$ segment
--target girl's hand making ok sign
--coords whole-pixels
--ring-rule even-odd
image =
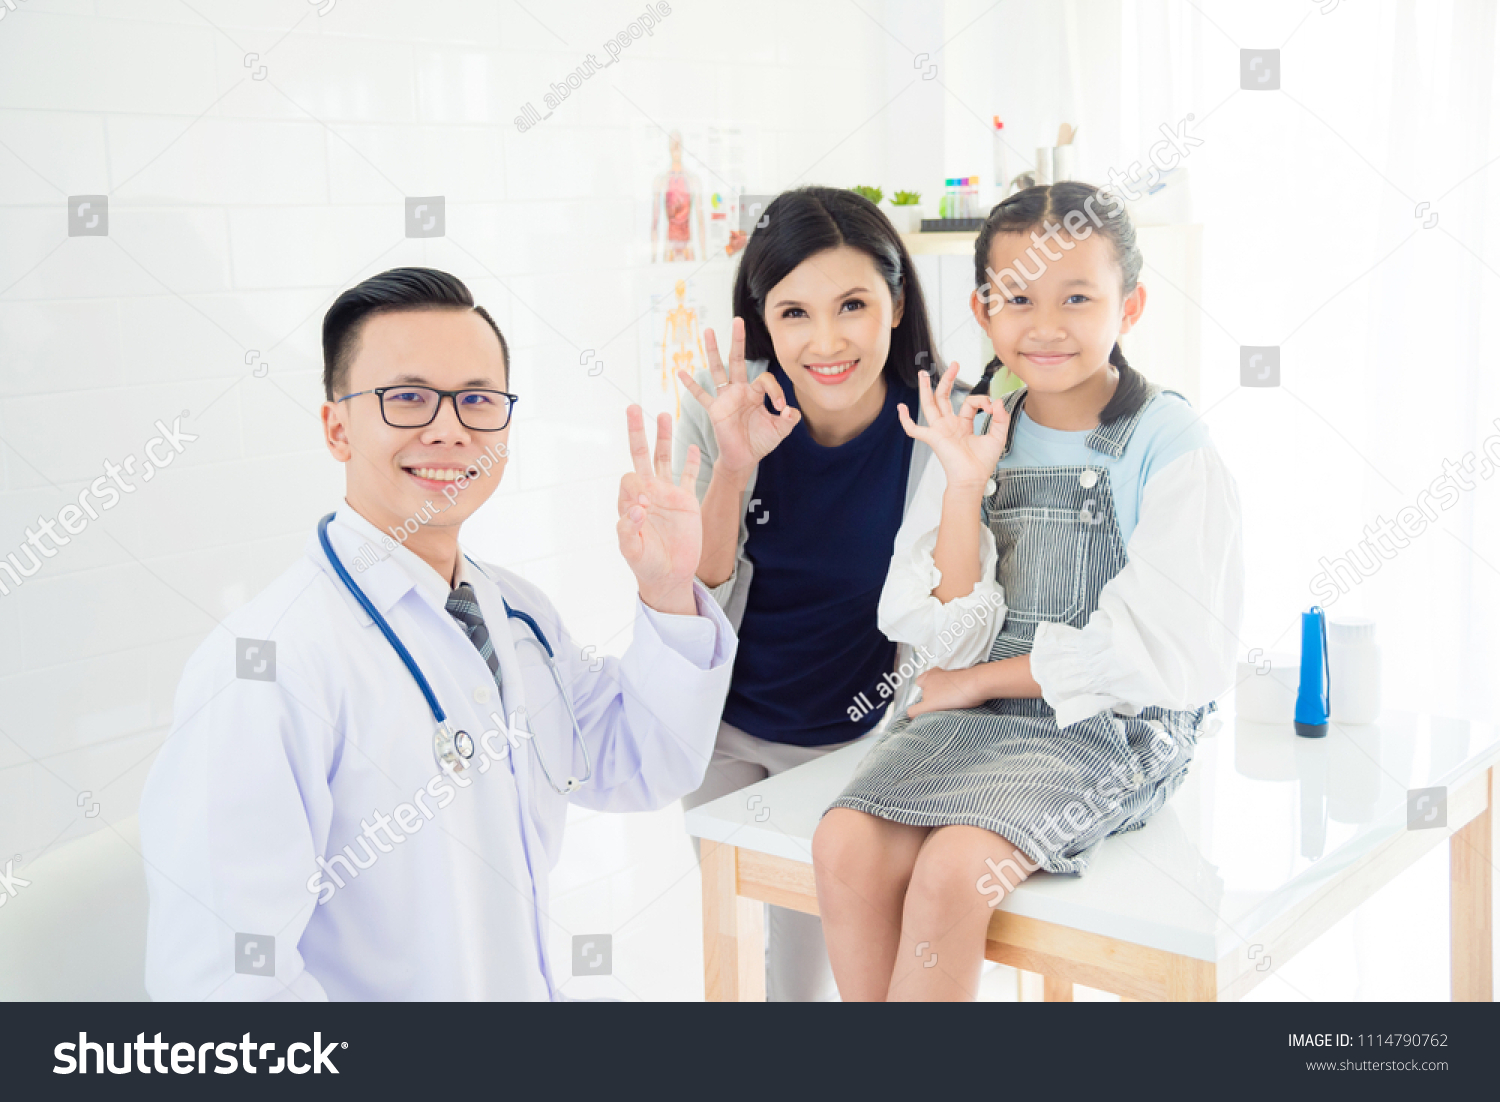
[[[951,409],[951,391],[959,369],[955,361],[941,378],[935,391],[929,385],[929,372],[919,371],[918,394],[926,424],[921,426],[912,420],[904,403],[897,406],[902,425],[909,436],[932,447],[943,467],[949,489],[982,490],[994,471],[1007,437],[1009,418],[1001,402],[992,402],[988,395],[969,395],[956,415]],[[991,423],[984,435],[974,435],[974,418],[981,409],[991,414]]]

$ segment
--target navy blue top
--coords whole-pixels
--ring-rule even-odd
[[[916,389],[890,383],[880,414],[859,436],[834,448],[814,443],[803,421],[758,465],[745,555],[754,565],[724,719],[759,739],[802,746],[821,746],[855,739],[876,725],[891,695],[877,692],[883,676],[892,671],[896,646],[877,629],[877,608],[902,519],[913,440],[904,433],[895,407],[899,401],[913,414],[918,407]],[[789,404],[796,405],[794,389],[779,366],[771,366]]]

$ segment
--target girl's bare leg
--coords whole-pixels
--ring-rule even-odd
[[[1037,867],[1016,847],[996,833],[969,825],[934,828],[923,842],[913,869],[903,908],[901,936],[888,995],[889,1001],[972,1001],[976,996],[984,954],[985,934],[994,906]]]
[[[847,808],[833,808],[822,818],[813,838],[813,859],[819,905],[830,962],[843,1001],[883,1001],[890,986],[901,932],[903,903],[919,849],[930,828],[903,825]]]

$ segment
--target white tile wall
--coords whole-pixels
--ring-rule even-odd
[[[128,814],[167,723],[181,663],[210,628],[298,556],[315,519],[339,499],[342,479],[320,444],[320,318],[335,293],[362,277],[402,263],[432,264],[459,273],[497,318],[511,342],[521,403],[507,483],[469,532],[476,550],[545,584],[580,640],[618,651],[628,639],[631,586],[613,544],[614,493],[625,459],[623,407],[637,396],[648,202],[637,179],[665,156],[664,128],[733,124],[753,135],[751,192],[811,181],[843,184],[889,177],[884,127],[864,125],[892,95],[878,26],[840,7],[774,3],[749,19],[737,5],[679,5],[661,26],[573,93],[546,123],[520,134],[511,120],[574,68],[638,14],[641,4],[579,3],[530,10],[483,2],[337,4],[326,17],[301,0],[69,3],[28,0],[0,23],[0,556],[85,490],[107,462],[140,455],[159,417],[198,436],[174,462],[91,524],[0,603],[0,791],[26,793],[25,802],[0,801],[0,850],[27,854],[100,824],[77,808],[72,783],[110,788],[109,811]],[[403,196],[444,194],[448,237],[429,241],[403,237]],[[110,237],[67,237],[66,196],[108,194]],[[727,324],[729,262],[721,260],[695,278],[720,298],[712,323]],[[606,361],[605,375],[588,377],[578,358],[589,347]]]

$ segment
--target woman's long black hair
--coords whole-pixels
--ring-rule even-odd
[[[974,254],[976,286],[983,292],[989,283],[989,252],[996,233],[1023,233],[1051,223],[1065,228],[1067,217],[1075,212],[1085,220],[1072,219],[1081,228],[1086,222],[1110,241],[1122,274],[1123,296],[1135,290],[1143,262],[1133,225],[1120,199],[1094,186],[1068,180],[1051,185],[1039,185],[1017,192],[992,208],[978,236]],[[1101,425],[1135,411],[1147,395],[1148,381],[1127,362],[1117,341],[1109,355],[1109,362],[1119,370],[1119,381],[1115,391],[1100,415]],[[1002,365],[998,357],[991,359],[973,393],[988,394],[991,380]],[[1000,288],[992,288],[988,294],[998,293]]]
[[[738,268],[733,293],[733,313],[744,321],[747,360],[764,359],[776,363],[773,344],[764,320],[764,302],[769,292],[809,256],[846,244],[869,255],[889,289],[894,303],[902,304],[902,318],[894,328],[884,371],[888,383],[896,381],[915,388],[919,370],[928,370],[934,381],[943,368],[937,359],[924,300],[912,260],[893,225],[874,203],[855,192],[834,188],[811,186],[783,192],[765,210],[762,224],[753,231]]]

